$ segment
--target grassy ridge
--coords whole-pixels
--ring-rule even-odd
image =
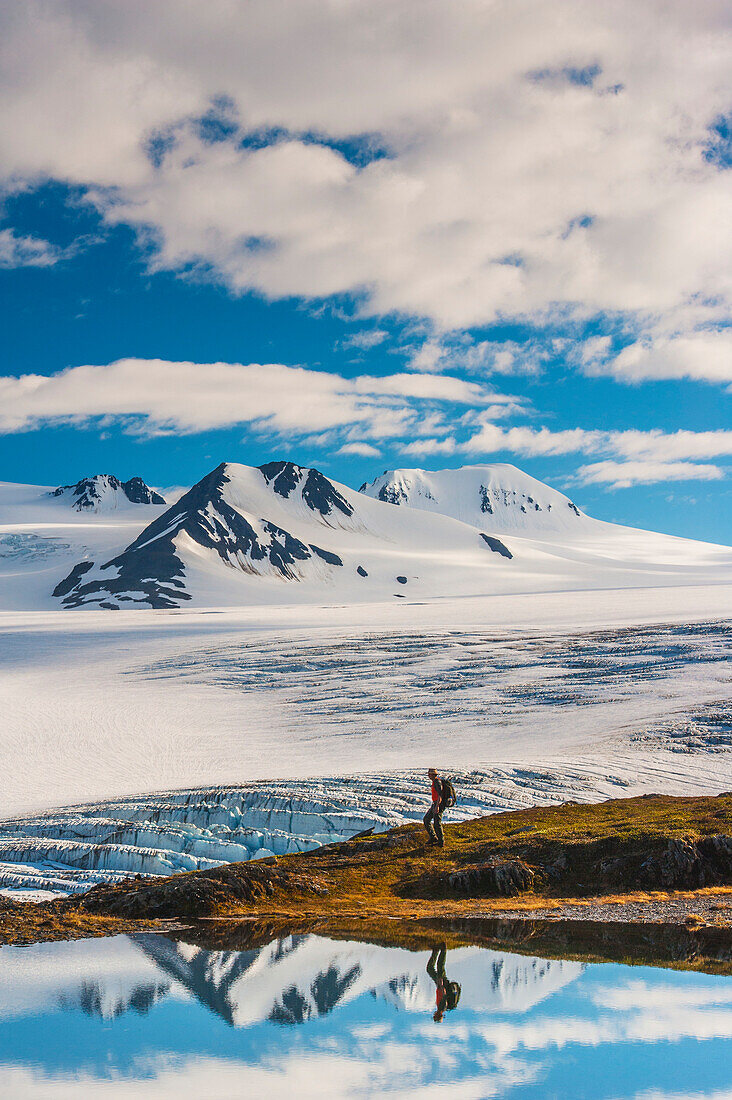
[[[239,915],[296,922],[366,920],[378,923],[398,918],[457,917],[506,907],[505,896],[515,897],[510,907],[536,907],[542,899],[592,896],[610,892],[689,888],[732,882],[732,793],[714,797],[647,796],[588,805],[571,804],[503,813],[447,826],[445,849],[429,848],[422,825],[406,825],[384,834],[356,839],[310,852],[150,880],[138,880],[95,888],[84,895],[35,906],[33,922],[45,921],[50,939],[52,926],[82,928],[85,921],[191,920]],[[7,941],[22,925],[28,906],[0,905],[0,942]]]

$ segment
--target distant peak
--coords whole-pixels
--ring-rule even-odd
[[[163,505],[167,503],[162,496],[149,487],[141,477],[135,476],[123,482],[113,474],[97,474],[82,479],[75,484],[60,486],[50,493],[55,497],[68,497],[74,509],[81,512],[87,511],[98,512],[108,507],[115,508],[122,496],[131,504],[148,504]]]
[[[481,528],[487,524],[494,531],[509,533],[555,533],[570,528],[579,521],[588,522],[588,518],[563,494],[509,463],[467,465],[457,468],[429,471],[417,468],[389,470],[373,481],[362,486],[360,492],[386,503],[440,513]]]

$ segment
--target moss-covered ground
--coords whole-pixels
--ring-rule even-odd
[[[236,921],[245,918],[274,922],[280,927],[328,930],[341,934],[368,927],[372,935],[394,933],[394,921],[446,920],[521,911],[531,918],[539,917],[543,907],[585,903],[588,921],[603,894],[620,901],[631,897],[652,907],[664,894],[647,868],[661,865],[670,842],[732,837],[732,793],[713,797],[647,796],[588,805],[571,803],[498,814],[446,826],[446,846],[441,849],[428,846],[422,825],[406,825],[385,834],[359,838],[311,852],[156,879],[141,879],[95,889],[82,896],[34,905],[4,902],[0,906],[0,942],[26,942],[161,927],[158,922]],[[528,868],[530,878],[515,897],[499,896],[490,879],[466,889],[450,885],[453,875],[493,863]],[[708,873],[713,876],[705,885],[732,886],[732,869],[719,864]],[[728,922],[720,909],[720,926]]]

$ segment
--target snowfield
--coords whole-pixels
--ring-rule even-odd
[[[541,802],[598,799],[645,791],[714,792],[732,787],[732,708],[730,704],[732,549],[603,524],[584,515],[567,498],[510,467],[477,467],[418,478],[421,501],[384,502],[287,463],[219,468],[172,505],[136,504],[116,493],[114,508],[79,510],[44,487],[0,485],[0,838],[0,889],[22,889],[34,897],[132,873],[161,874],[281,851],[299,850],[370,827],[419,818],[425,809],[424,769],[432,763],[455,776],[461,816]],[[376,497],[384,485],[414,492],[414,470],[377,480]],[[51,594],[81,563],[90,566],[58,597]],[[423,508],[425,488],[432,506],[460,513],[446,516]],[[496,552],[484,535],[511,553]]]

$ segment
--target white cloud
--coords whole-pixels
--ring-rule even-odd
[[[720,466],[684,460],[732,456],[732,431],[694,432],[685,430],[667,434],[659,430],[643,431],[609,431],[578,429],[555,430],[525,426],[506,427],[487,421],[490,408],[476,414],[482,422],[479,430],[465,440],[457,440],[452,434],[441,438],[425,438],[404,443],[400,448],[405,454],[430,455],[462,453],[477,457],[505,451],[527,456],[546,456],[576,454],[612,456],[599,461],[581,466],[572,481],[581,484],[602,484],[614,489],[625,488],[638,484],[687,480],[721,480],[727,475]]]
[[[519,426],[506,428],[487,421],[490,408],[477,413],[482,425],[478,431],[460,445],[461,450],[475,453],[508,450],[527,455],[555,455],[575,453],[596,454],[607,454],[626,459],[666,462],[677,460],[711,458],[732,455],[732,431],[726,430],[696,432],[685,430],[669,433],[654,429],[647,431],[636,430],[612,431],[580,428],[560,430]]]
[[[712,458],[732,455],[732,430],[705,431],[697,432],[685,430],[667,433],[656,430],[646,431],[628,430],[619,432],[608,433],[609,447],[617,455],[626,458],[645,458],[663,461],[690,459]]]
[[[0,268],[14,268],[28,266],[50,266],[58,260],[60,254],[58,249],[45,240],[30,236],[18,236],[10,228],[0,230]]]
[[[354,455],[366,457],[378,457],[381,453],[377,448],[370,444],[365,442],[353,441],[355,442],[345,443],[338,449],[337,453],[343,455]]]
[[[684,462],[668,463],[645,460],[622,462],[609,460],[590,464],[580,467],[577,472],[576,479],[580,484],[604,484],[613,489],[627,488],[640,484],[686,480],[719,480],[725,477],[724,471],[717,466]]]
[[[540,428],[522,427],[503,428],[491,423],[486,423],[468,440],[462,446],[463,451],[475,453],[508,450],[527,455],[556,455],[577,452],[591,452],[599,449],[607,434],[599,431],[579,429],[572,429],[553,431],[544,427]]]
[[[440,341],[433,339],[426,341],[411,354],[409,361],[409,365],[412,370],[419,371],[432,371],[441,369],[441,365],[444,366],[445,350]]]
[[[432,337],[413,350],[408,363],[410,369],[417,371],[459,370],[474,374],[502,374],[509,375],[538,373],[550,354],[549,349],[540,346],[538,340],[528,340],[523,343],[509,340],[503,341],[474,341],[466,334],[462,333],[449,336]]]
[[[659,319],[697,302],[714,302],[713,315],[729,315],[730,179],[707,154],[710,124],[729,107],[730,15],[724,0],[616,0],[604,6],[588,0],[534,0],[518,5],[508,0],[354,0],[344,5],[321,0],[252,0],[245,6],[210,0],[204,8],[168,0],[60,0],[52,5],[31,0],[1,9],[0,46],[6,76],[0,99],[0,175],[16,189],[48,176],[90,188],[106,218],[136,226],[152,245],[153,265],[173,269],[202,264],[235,290],[316,297],[355,291],[364,295],[365,310],[423,316],[448,329],[508,318],[537,318],[610,310]],[[222,94],[229,131],[215,142],[203,140],[194,122]],[[362,164],[346,158],[340,140],[362,134],[390,155]],[[241,147],[240,135],[277,127],[285,137],[266,148]],[[147,155],[153,135],[162,135],[155,164]],[[585,82],[572,74],[595,66]]]
[[[75,367],[50,376],[0,377],[0,432],[26,431],[50,423],[119,423],[131,434],[193,433],[243,424],[259,435],[292,437],[341,454],[378,455],[380,443],[389,441],[403,453],[417,455],[467,455],[474,459],[501,451],[525,456],[592,455],[599,460],[581,467],[576,480],[619,488],[634,484],[697,479],[717,480],[725,476],[723,468],[697,461],[732,455],[732,431],[621,431],[504,424],[505,418],[528,415],[520,399],[496,392],[481,383],[442,374],[404,373],[381,377],[366,374],[347,379],[338,374],[279,364],[196,363],[125,359],[105,365]]]
[[[291,435],[354,429],[362,446],[364,438],[387,438],[419,430],[420,417],[429,416],[436,404],[485,404],[503,399],[480,385],[447,376],[401,374],[383,378],[362,375],[349,380],[333,373],[277,364],[251,364],[170,362],[161,360],[123,359],[104,366],[78,366],[51,376],[30,375],[0,378],[0,432],[23,431],[52,421],[81,422],[100,417],[125,422],[129,430],[144,432],[195,432],[245,423],[257,430]],[[440,418],[432,418],[434,427]]]
[[[388,332],[380,329],[364,329],[352,333],[341,342],[341,346],[345,348],[351,348],[359,350],[368,350],[384,342],[388,337]]]
[[[684,378],[715,383],[732,382],[732,329],[727,328],[716,330],[701,330],[682,335],[666,336],[651,336],[626,346],[615,358],[590,364],[589,373],[608,373],[623,381],[636,382],[651,379],[679,379]]]
[[[405,445],[401,448],[404,453],[416,455],[452,455],[459,449],[453,437],[448,437],[441,440],[433,438],[415,440]]]

